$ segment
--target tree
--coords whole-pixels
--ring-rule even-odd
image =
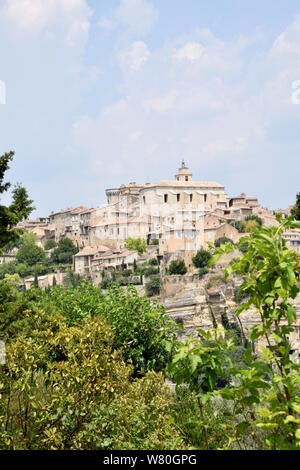
[[[174,260],[170,263],[168,271],[170,275],[183,275],[187,273],[187,268],[183,260]]]
[[[240,409],[243,417],[243,425],[239,425],[239,431],[234,437],[237,441],[246,432],[251,432],[252,437],[263,431],[265,449],[295,449],[300,447],[299,386],[299,365],[291,354],[290,335],[295,332],[296,311],[292,303],[299,293],[300,267],[300,258],[294,251],[287,249],[284,234],[287,229],[300,228],[300,222],[293,221],[293,216],[286,217],[276,214],[279,227],[257,227],[251,231],[250,235],[240,240],[239,244],[247,243],[247,251],[227,267],[226,272],[227,277],[233,273],[242,277],[241,294],[247,299],[239,305],[236,311],[237,317],[251,307],[255,309],[261,322],[251,328],[249,338],[253,343],[258,340],[262,343],[259,358],[250,348],[245,356],[247,367],[233,371],[235,382],[232,387],[226,387],[221,393],[224,398],[233,402],[234,409]],[[229,243],[217,249],[211,261],[215,262],[222,254],[232,252],[233,248]]]
[[[28,198],[27,190],[19,184],[16,184],[12,191],[12,203],[8,206],[0,205],[0,250],[4,248],[8,243],[17,240],[22,232],[15,227],[23,220],[28,218],[29,214],[34,210],[33,201]],[[0,195],[8,191],[11,186],[10,182],[4,183],[4,175],[9,168],[9,164],[14,156],[14,152],[11,151],[0,156]]]
[[[296,198],[296,203],[294,207],[293,207],[291,211],[291,215],[297,220],[300,221],[300,192],[298,192]]]
[[[212,256],[210,252],[203,249],[200,249],[194,257],[193,257],[192,261],[195,267],[198,268],[207,268],[209,262]]]
[[[73,256],[78,252],[78,249],[70,238],[62,238],[59,242],[57,248],[55,248],[51,255],[52,260],[56,263],[61,264],[72,264],[73,260]]]
[[[221,245],[226,243],[229,242],[233,244],[232,240],[225,236],[218,238],[215,242],[215,247],[220,247]]]
[[[45,254],[44,250],[40,247],[36,245],[35,238],[33,234],[25,232],[22,237],[22,242],[16,256],[18,263],[25,263],[29,266],[33,266],[46,260]]]
[[[139,255],[141,255],[147,251],[146,241],[139,237],[136,238],[130,237],[126,239],[125,246],[128,250],[137,251]]]
[[[49,250],[55,248],[57,245],[56,241],[54,239],[50,239],[46,241],[45,246],[45,250]]]
[[[151,275],[148,282],[146,283],[145,287],[147,296],[150,297],[155,296],[153,295],[158,295],[160,294],[161,284],[161,278],[159,274],[153,274],[155,275]]]

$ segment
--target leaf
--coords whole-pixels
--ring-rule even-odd
[[[287,317],[289,325],[292,325],[296,320],[296,311],[293,307],[289,306],[288,305],[287,312]]]
[[[246,421],[243,421],[237,425],[236,430],[237,437],[239,437],[243,434],[244,434],[246,430],[250,427],[250,423]]]

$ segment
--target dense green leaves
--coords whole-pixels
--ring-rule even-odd
[[[17,240],[22,232],[16,228],[17,224],[28,217],[34,208],[33,205],[33,201],[29,199],[26,189],[18,184],[13,188],[12,195],[12,203],[8,206],[0,205],[0,251],[9,243]],[[9,164],[14,156],[14,152],[12,151],[0,156],[0,195],[8,191],[10,187],[10,183],[4,182],[5,174],[9,168]]]

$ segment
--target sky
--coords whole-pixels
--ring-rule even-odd
[[[105,189],[117,187],[124,182],[155,182],[161,179],[172,179],[183,158],[197,180],[213,180],[224,184],[229,196],[245,193],[257,196],[266,208],[283,208],[295,202],[295,197],[300,188],[300,0],[85,0],[0,0],[0,154],[13,149],[16,153],[7,178],[14,183],[23,182],[36,206],[35,215],[46,216],[52,211],[80,205],[95,207],[105,202]]]

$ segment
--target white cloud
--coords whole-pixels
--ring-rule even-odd
[[[173,106],[175,102],[176,98],[176,93],[171,93],[170,95],[164,96],[153,98],[154,99],[145,100],[143,104],[144,108],[149,111],[153,110],[158,112],[159,113],[163,113],[171,109]]]
[[[83,149],[91,155],[97,173],[99,166],[111,177],[144,179],[146,175],[156,171],[167,177],[182,155],[188,160],[190,167],[201,172],[202,168],[211,169],[211,176],[222,167],[229,169],[246,165],[257,157],[255,149],[266,146],[272,132],[272,124],[280,115],[286,100],[290,100],[290,86],[287,90],[281,85],[287,81],[286,72],[279,69],[268,51],[259,54],[259,59],[249,57],[247,47],[253,45],[253,38],[248,38],[235,42],[222,42],[207,30],[198,30],[187,38],[174,39],[150,54],[147,45],[141,41],[134,42],[128,51],[121,53],[123,77],[123,99],[101,111],[96,119],[79,118],[73,129],[74,146]],[[261,174],[267,173],[269,167],[260,156]],[[259,86],[252,84],[252,75],[260,77]],[[288,76],[296,71],[292,61],[289,65]]]
[[[202,57],[204,52],[204,47],[199,43],[195,42],[191,42],[189,43],[188,43],[184,46],[176,50],[175,54],[174,52],[174,57],[178,60],[187,60],[191,62],[197,61],[198,60]]]
[[[86,0],[7,0],[2,12],[8,20],[12,22],[18,29],[31,36],[39,35],[43,33],[47,34],[48,36],[55,35],[57,28],[64,32],[66,42],[69,46],[73,46],[79,42],[85,42],[88,36],[90,25],[89,19],[92,13]]]
[[[281,58],[284,56],[291,56],[294,60],[297,56],[299,60],[300,54],[300,15],[295,18],[295,19],[286,29],[286,30],[279,35],[276,39],[270,52],[270,56],[274,58],[278,57]]]
[[[101,17],[98,24],[101,28],[108,30],[114,30],[118,25],[129,31],[129,32],[140,36],[149,33],[158,18],[158,11],[150,1],[146,0],[120,0],[118,7],[112,11],[109,17]]]
[[[131,44],[130,50],[120,52],[120,60],[121,66],[124,71],[129,68],[130,70],[135,72],[139,70],[142,65],[146,63],[150,56],[150,52],[146,44],[142,41],[137,41]]]

